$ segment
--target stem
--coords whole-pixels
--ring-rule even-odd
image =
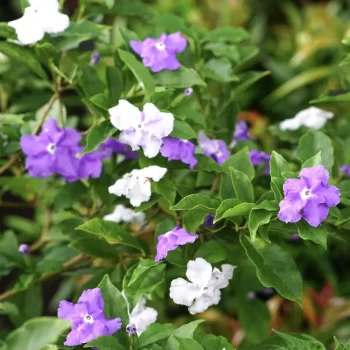
[[[32,133],[32,135],[36,135],[42,126],[46,119],[53,105],[57,99],[58,97],[57,93],[55,93],[50,99],[47,105],[47,107],[34,129]]]
[[[13,166],[20,157],[20,153],[16,153],[18,154],[11,155],[9,160],[0,168],[0,175],[6,171],[8,169]]]
[[[42,231],[40,238],[39,237],[38,241],[31,245],[30,249],[31,253],[33,251],[39,250],[45,243],[47,234],[48,234],[51,224],[52,216],[52,214],[51,210],[47,209],[46,210],[46,217],[45,224]]]

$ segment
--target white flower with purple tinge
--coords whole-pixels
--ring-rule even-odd
[[[56,33],[63,32],[69,25],[70,21],[68,16],[59,12],[59,0],[29,0],[29,7],[25,8],[23,16],[19,19],[9,22],[8,25],[16,30],[18,39],[22,44],[26,45],[35,43],[43,39],[45,33]]]
[[[137,213],[132,210],[133,209],[128,208],[123,205],[117,205],[112,213],[109,214],[104,216],[103,219],[107,221],[111,221],[117,223],[123,222],[128,223],[132,223],[140,227],[141,226],[145,223],[145,219],[146,217],[145,213],[141,212]]]
[[[64,300],[60,302],[58,310],[58,317],[72,322],[72,326],[71,331],[68,335],[64,345],[69,346],[76,346],[87,343],[101,336],[113,335],[116,332],[121,328],[121,318],[109,319],[106,318],[104,312],[104,302],[100,288],[89,289],[84,291],[76,304],[71,303]]]
[[[139,206],[141,203],[146,202],[150,199],[151,195],[151,180],[158,182],[164,176],[167,171],[167,169],[156,166],[151,166],[141,169],[135,169],[130,173],[126,174],[113,185],[108,188],[109,192],[118,196],[126,196],[126,198],[130,199],[130,203],[135,207]]]
[[[205,311],[209,306],[216,305],[220,302],[221,296],[221,289],[226,288],[233,276],[233,271],[235,267],[229,264],[222,264],[222,272],[218,268],[214,268],[207,261],[202,258],[198,258],[188,262],[186,274],[189,282],[182,278],[175,279],[171,283],[170,292],[170,296],[176,304],[184,305],[188,307],[191,314],[196,314]]]
[[[163,259],[167,257],[168,252],[174,250],[180,246],[185,244],[192,243],[199,237],[197,234],[191,234],[179,226],[176,226],[173,230],[166,233],[158,236],[157,253],[155,260],[157,263]]]
[[[294,118],[284,120],[280,124],[280,129],[284,131],[290,130],[294,131],[298,129],[303,126],[314,129],[321,129],[325,125],[328,120],[334,118],[334,113],[326,111],[313,106],[309,108],[298,112]]]
[[[198,139],[199,145],[205,155],[209,156],[219,164],[223,164],[225,160],[229,158],[231,154],[230,153],[225,142],[222,140],[212,139],[208,138],[201,130],[198,135]]]
[[[139,336],[146,330],[149,325],[157,321],[158,312],[153,308],[146,306],[146,301],[143,297],[136,305],[132,311],[129,316],[129,328],[135,332]]]
[[[141,146],[146,157],[151,158],[155,157],[158,154],[163,143],[163,138],[167,137],[172,131],[174,127],[174,116],[170,113],[160,112],[156,107],[156,106],[150,103],[145,104],[142,112],[136,107],[125,100],[120,100],[118,105],[110,109],[109,110],[111,123],[118,129],[122,131],[120,135],[120,141],[128,145],[130,145],[133,151],[138,150]]]
[[[26,244],[21,244],[18,249],[18,251],[24,255],[29,255],[30,251],[30,247]]]
[[[270,173],[270,163],[271,155],[267,153],[257,150],[250,150],[249,153],[250,159],[253,165],[256,166],[260,165],[262,162],[264,165],[264,172],[269,175]]]
[[[95,53],[92,53],[90,61],[90,65],[94,66],[95,65],[100,62],[101,58],[100,54],[97,52],[93,52]]]
[[[278,214],[279,219],[287,223],[294,223],[303,219],[308,222],[311,226],[316,227],[320,225],[327,217],[329,212],[329,208],[336,206],[340,203],[340,192],[337,187],[328,185],[329,175],[328,171],[321,165],[318,165],[310,168],[305,168],[301,171],[299,179],[289,179],[283,184],[284,198],[280,203],[280,210]]]
[[[131,48],[140,56],[145,67],[150,67],[153,72],[159,72],[163,70],[175,70],[180,69],[181,65],[176,56],[178,54],[184,51],[187,45],[187,41],[180,32],[178,32],[168,35],[163,33],[158,39],[150,38],[146,38],[143,42],[137,41],[130,41]]]
[[[163,145],[160,152],[162,156],[166,157],[169,160],[177,160],[181,161],[186,164],[189,164],[192,170],[198,162],[194,156],[195,152],[195,145],[190,141],[172,137],[168,137],[163,139]]]
[[[192,88],[188,88],[184,90],[184,96],[187,96],[185,97],[192,95],[193,91],[193,89]]]

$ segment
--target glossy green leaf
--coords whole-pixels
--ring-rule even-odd
[[[158,85],[162,85],[171,88],[180,88],[184,89],[198,85],[205,86],[206,84],[200,76],[194,69],[182,67],[176,71],[164,70],[160,72],[155,75],[155,80]]]
[[[309,350],[326,350],[326,349],[322,343],[318,341],[314,338],[308,335],[300,334],[295,335],[282,333],[274,329],[274,333],[279,337],[287,344],[288,348],[288,349]]]
[[[201,257],[203,258],[210,263],[217,263],[222,261],[226,259],[229,253],[226,247],[222,244],[216,241],[210,241],[201,245],[199,249],[197,251],[195,255],[195,257]]]
[[[229,169],[230,171],[231,179],[234,190],[237,198],[243,202],[253,203],[254,201],[254,194],[253,187],[251,182],[246,174],[240,171],[230,167]]]
[[[216,209],[219,205],[219,201],[215,199],[213,199],[208,196],[203,195],[199,194],[192,194],[185,197],[178,203],[170,208],[172,210],[188,210],[202,207],[208,209],[210,209],[214,214]]]
[[[203,350],[202,346],[194,339],[190,338],[185,338],[175,337],[179,344],[178,350]]]
[[[115,259],[117,256],[117,252],[104,238],[96,236],[86,237],[78,239],[73,241],[69,246],[77,250],[90,256],[103,258],[108,259]]]
[[[139,338],[138,347],[138,349],[141,349],[152,344],[169,337],[176,327],[174,324],[166,323],[168,324],[153,323],[143,332]]]
[[[174,128],[170,135],[170,136],[179,138],[185,140],[193,139],[197,137],[197,135],[193,128],[186,122],[177,120],[175,120],[174,124]]]
[[[246,174],[251,181],[254,178],[255,174],[255,170],[250,160],[249,151],[248,147],[245,147],[228,158],[223,164],[223,168],[225,171],[229,171],[230,166],[231,167],[242,172]]]
[[[298,229],[298,233],[301,238],[305,240],[310,240],[320,245],[325,249],[327,249],[327,244],[328,232],[325,226],[325,225],[314,227],[310,226],[306,221],[302,220],[298,221],[296,225]]]

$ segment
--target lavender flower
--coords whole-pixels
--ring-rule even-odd
[[[195,149],[195,145],[191,142],[186,140],[182,140],[178,138],[171,137],[163,138],[163,145],[160,151],[161,155],[165,157],[169,160],[179,160],[186,164],[189,164],[191,169],[193,169],[197,163],[197,159],[194,157]]]
[[[163,34],[158,39],[150,38],[146,38],[143,42],[135,41],[130,41],[130,46],[142,59],[144,66],[150,67],[153,72],[159,72],[165,69],[168,70],[178,70],[181,66],[180,62],[177,60],[176,55],[184,51],[187,45],[187,42],[180,32],[177,32],[169,35]]]
[[[216,161],[220,165],[224,163],[224,161],[230,157],[230,153],[225,142],[222,140],[217,140],[215,139],[213,140],[207,137],[206,136],[203,132],[200,132],[198,136],[198,140],[200,148],[202,149],[204,154],[210,157]]]
[[[271,155],[267,153],[261,151],[255,150],[251,150],[253,151],[249,151],[250,160],[254,166],[257,166],[263,163],[265,164],[264,171],[266,174],[270,174],[269,162],[270,162]]]
[[[135,325],[133,324],[128,324],[126,328],[127,333],[131,336],[133,336],[137,335],[137,330]]]
[[[299,179],[288,179],[284,184],[283,189],[285,198],[280,203],[280,210],[278,214],[279,219],[287,223],[294,223],[300,221],[302,218],[312,226],[315,227],[319,226],[328,216],[329,208],[337,205],[340,201],[340,192],[337,187],[328,185],[329,175],[328,171],[321,165],[318,165],[310,168],[304,168],[301,172]]]
[[[188,96],[192,95],[193,91],[193,89],[192,88],[188,88],[184,90],[184,96]]]
[[[94,52],[91,56],[90,65],[94,66],[95,65],[99,62],[100,62],[101,58],[100,54],[98,52]]]
[[[118,331],[121,327],[121,322],[120,318],[111,319],[107,319],[104,314],[104,302],[100,288],[96,288],[84,291],[76,304],[71,303],[64,300],[60,302],[58,310],[58,317],[72,322],[72,326],[71,331],[68,335],[64,345],[69,346],[75,346],[87,343],[98,337],[103,336],[111,335]]]
[[[344,165],[340,167],[339,170],[339,171],[343,172],[346,176],[350,177],[350,165]]]
[[[178,226],[176,226],[173,230],[166,233],[162,235],[158,236],[157,253],[155,261],[158,262],[167,257],[168,252],[174,250],[181,245],[184,245],[188,243],[192,243],[198,238],[198,234],[190,234],[185,230]]]
[[[215,219],[215,215],[210,215],[212,214],[205,216],[204,222],[203,224],[208,227],[213,228],[215,228],[214,219]]]
[[[128,145],[121,142],[113,138],[110,138],[100,145],[99,150],[108,152],[105,156],[109,157],[114,153],[123,155],[125,158],[130,159],[137,159],[138,157],[137,153],[130,150],[127,150]]]
[[[30,251],[30,249],[28,245],[26,244],[21,244],[18,249],[18,251],[24,255],[29,255]]]

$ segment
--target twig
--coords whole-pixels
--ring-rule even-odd
[[[0,175],[4,173],[7,170],[13,166],[20,157],[21,154],[20,153],[16,153],[18,154],[11,155],[9,159],[0,169]]]
[[[38,241],[31,245],[30,250],[31,252],[40,249],[45,243],[47,234],[48,234],[51,224],[52,217],[52,213],[50,209],[46,209],[46,218],[44,226],[42,232]]]
[[[0,201],[0,207],[13,208],[35,208],[37,206],[36,203],[26,203],[14,202]]]
[[[63,269],[60,271],[55,273],[47,274],[42,275],[41,277],[35,284],[45,281],[57,276],[62,273],[70,269],[79,263],[90,259],[89,257],[83,254],[81,254],[69,260],[65,263],[63,265]],[[23,289],[10,290],[2,294],[0,294],[0,302],[1,302],[10,298],[24,291],[25,289],[26,288],[21,288]]]
[[[42,115],[40,119],[34,129],[32,133],[32,135],[36,135],[45,121],[53,105],[57,99],[58,98],[58,94],[56,92],[50,99],[47,105],[47,107],[45,111]]]
[[[221,177],[221,175],[220,174],[216,174],[216,177],[211,187],[211,191],[215,191],[220,181]]]

